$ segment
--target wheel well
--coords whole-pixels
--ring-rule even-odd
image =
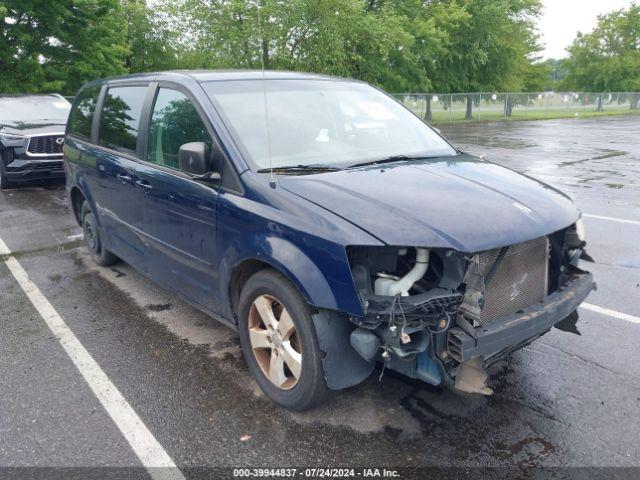
[[[235,319],[237,319],[237,313],[240,296],[243,287],[249,278],[259,271],[268,268],[274,268],[269,264],[259,260],[245,260],[235,267],[232,273],[229,285],[229,296],[231,311]]]
[[[78,187],[74,187],[71,191],[70,197],[74,215],[78,224],[81,225],[81,220],[80,216],[82,205],[86,199]]]

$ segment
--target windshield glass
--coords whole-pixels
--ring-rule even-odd
[[[71,105],[66,99],[52,96],[18,96],[16,97],[0,97],[0,121],[21,122],[31,122],[43,120],[53,120],[62,122],[66,122],[71,106]]]
[[[217,107],[250,164],[258,170],[269,167],[269,143],[271,148],[272,166],[276,168],[298,165],[313,165],[346,166],[350,164],[378,160],[397,155],[416,156],[447,156],[457,154],[451,146],[421,120],[385,94],[366,84],[344,81],[300,80],[264,80],[238,80],[203,83],[204,88]],[[268,116],[265,116],[265,89]],[[267,117],[269,127],[267,136]]]

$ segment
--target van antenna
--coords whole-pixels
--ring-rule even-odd
[[[274,173],[272,162],[271,142],[268,105],[265,72],[265,67],[264,50],[265,46],[262,29],[261,12],[260,0],[256,0],[258,26],[260,42],[260,50],[259,54],[261,62],[261,70],[263,93],[265,116],[266,136],[270,175],[270,179],[269,183],[272,188],[275,188],[276,184],[276,179]]]

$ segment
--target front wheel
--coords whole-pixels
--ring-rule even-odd
[[[327,390],[322,363],[322,357],[312,319],[311,309],[292,284],[278,272],[267,268],[257,273],[248,280],[241,293],[239,305],[239,334],[243,353],[250,370],[260,387],[269,398],[286,409],[297,411],[306,410],[321,403],[326,394]]]

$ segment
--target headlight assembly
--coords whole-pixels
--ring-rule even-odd
[[[19,134],[9,133],[4,131],[0,131],[0,141],[6,146],[22,146],[25,144],[27,137]]]

